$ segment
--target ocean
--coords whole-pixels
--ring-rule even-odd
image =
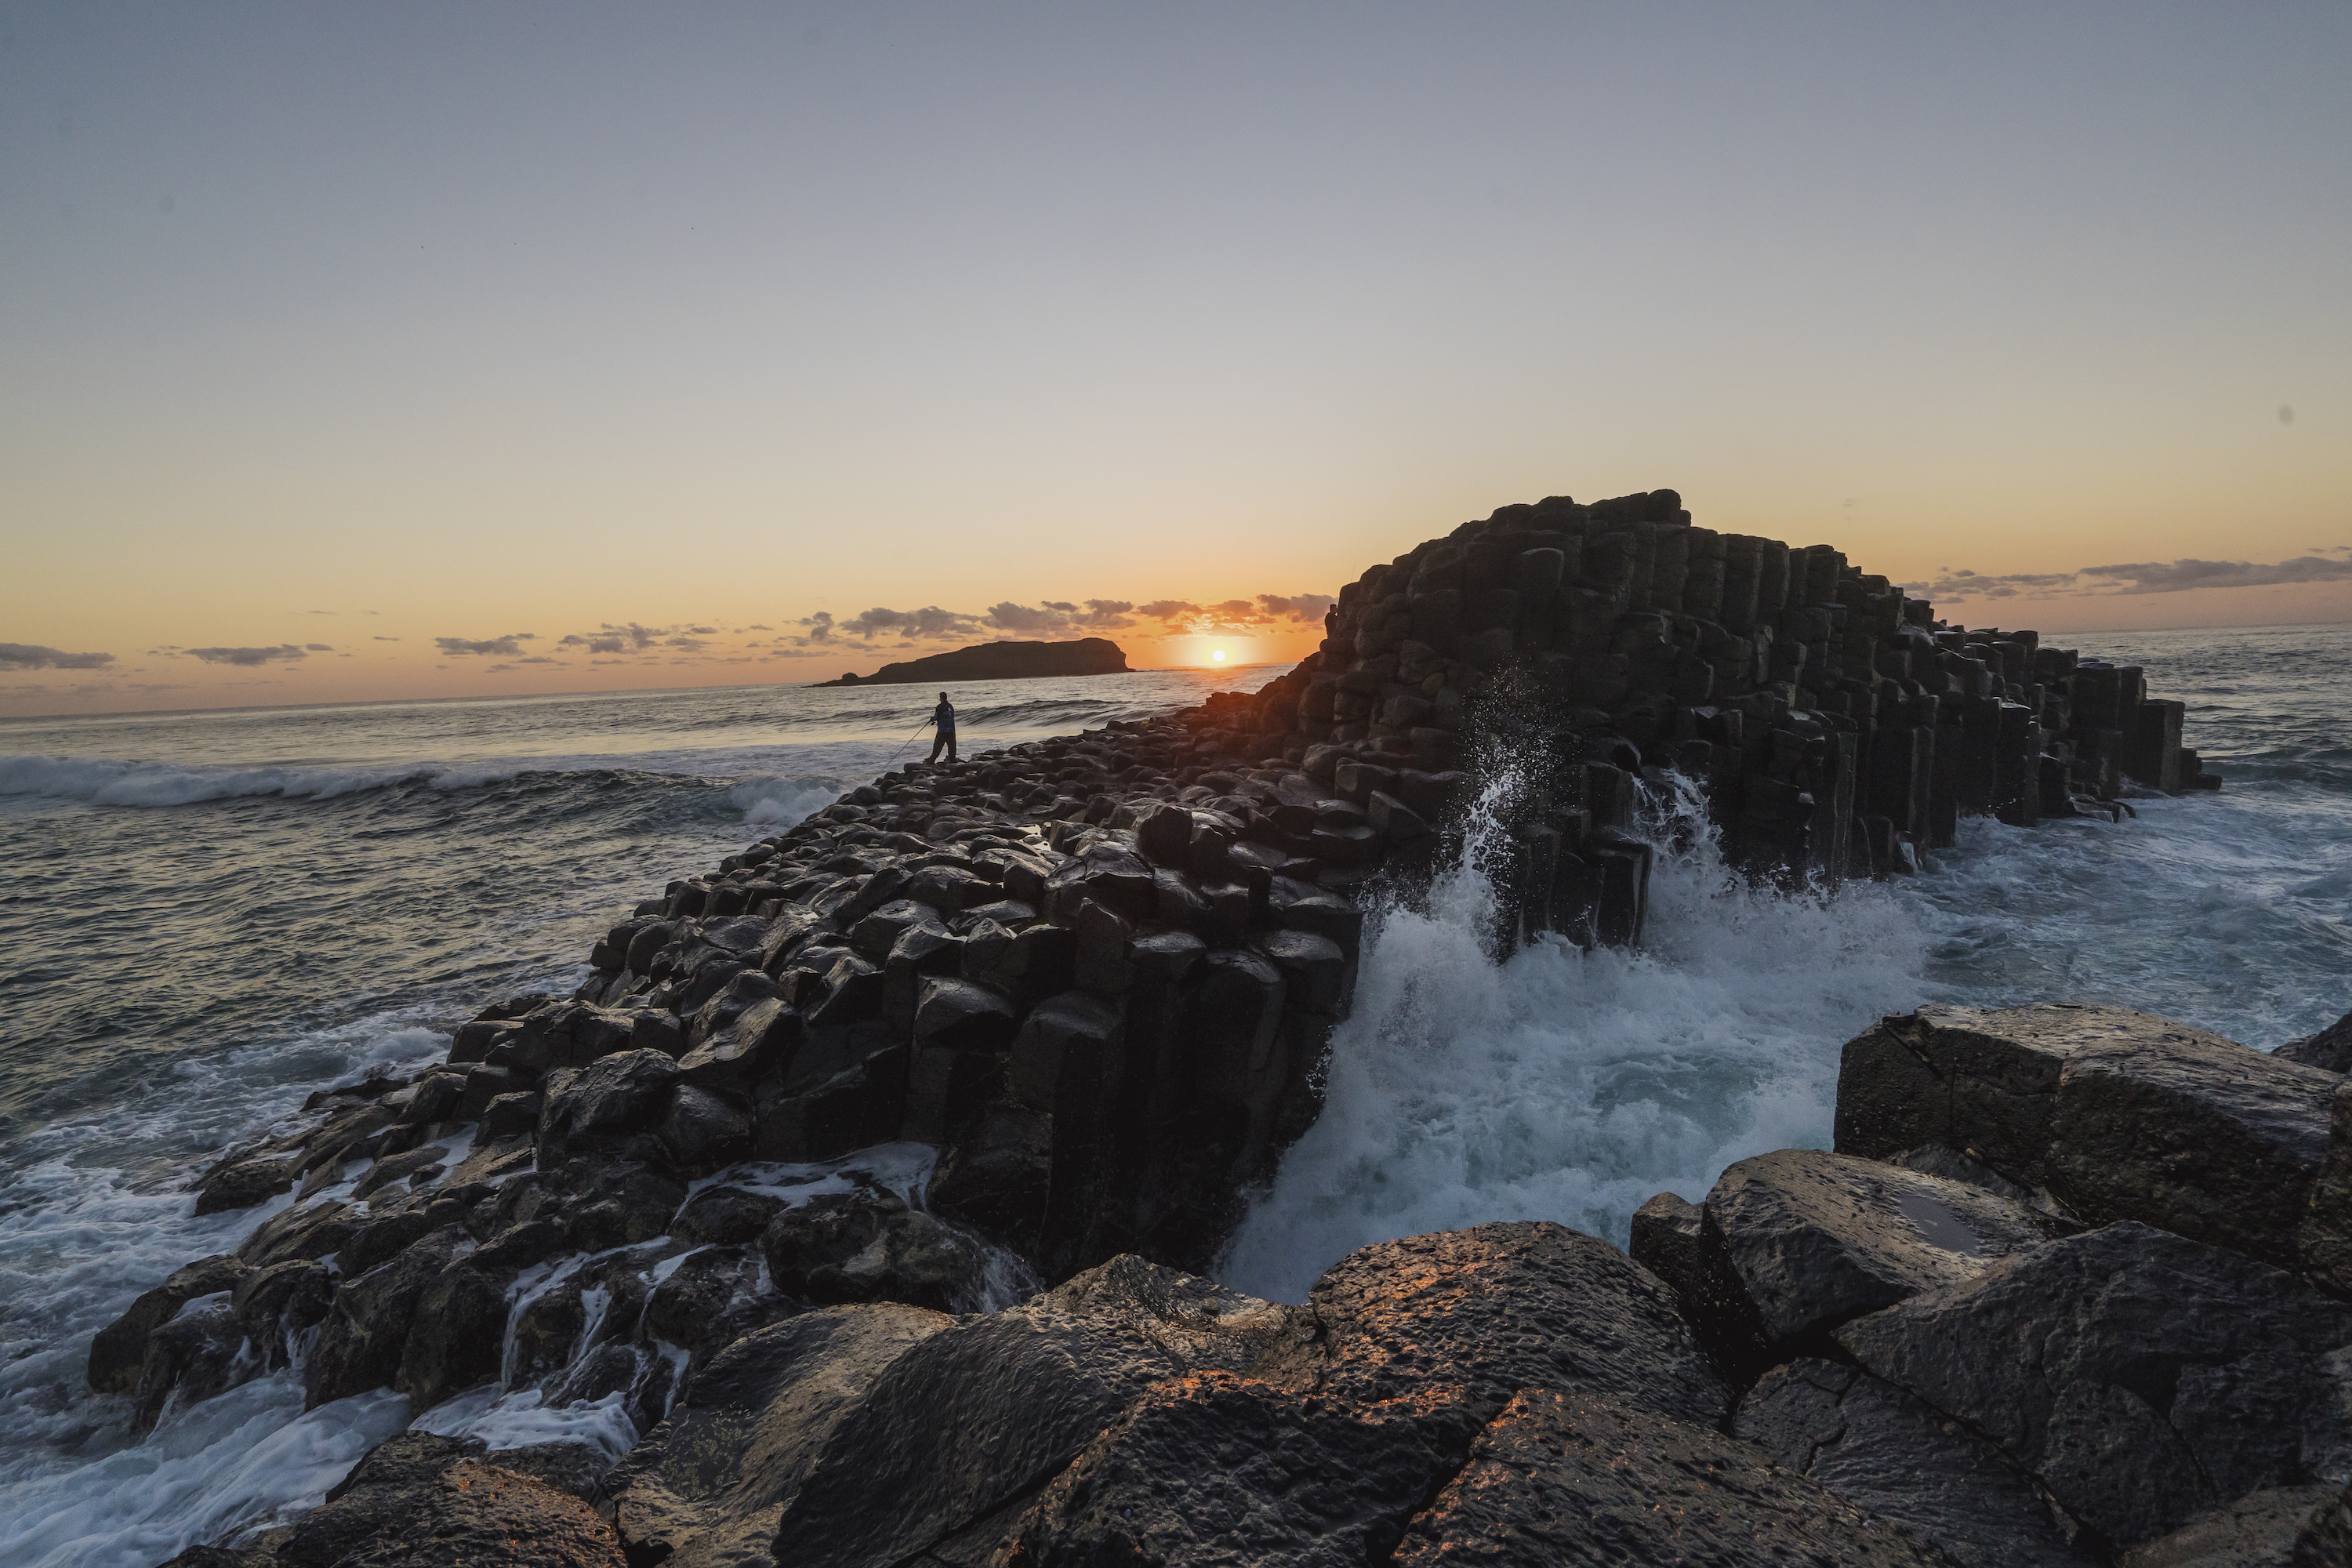
[[[592,940],[633,903],[927,748],[928,689],[753,688],[0,722],[0,1561],[135,1568],[312,1504],[369,1446],[408,1424],[406,1402],[385,1392],[302,1413],[299,1384],[280,1373],[169,1414],[149,1437],[131,1434],[128,1398],[89,1394],[82,1374],[91,1335],[182,1262],[227,1249],[275,1208],[194,1218],[185,1181],[222,1147],[290,1116],[314,1089],[438,1058],[452,1026],[497,996],[576,984]],[[2263,1047],[2323,1026],[2351,1006],[2352,627],[2311,626],[2084,636],[2058,641],[2147,668],[2151,692],[2188,702],[2188,738],[2228,782],[2220,795],[2135,798],[2135,821],[2065,821],[2026,832],[1974,820],[1925,875],[1815,897],[1757,891],[1727,874],[1685,804],[1664,812],[1647,945],[1634,955],[1542,944],[1496,968],[1478,954],[1475,924],[1489,891],[1472,867],[1443,879],[1424,910],[1385,911],[1372,921],[1353,1016],[1336,1037],[1326,1111],[1253,1204],[1219,1272],[1239,1289],[1296,1300],[1323,1267],[1368,1241],[1498,1218],[1549,1217],[1624,1243],[1632,1209],[1662,1188],[1696,1199],[1729,1162],[1781,1145],[1827,1146],[1839,1046],[1874,1017],[1926,1002],[2110,1001],[2170,1015]],[[964,752],[1177,708],[1280,673],[1268,668],[963,685],[957,689]],[[426,1419],[511,1442],[585,1432],[615,1445],[634,1431],[613,1411],[439,1409]]]

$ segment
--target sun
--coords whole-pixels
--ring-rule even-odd
[[[1212,661],[1215,663],[1223,663],[1226,658],[1226,652],[1222,648],[1213,650],[1211,655]]]

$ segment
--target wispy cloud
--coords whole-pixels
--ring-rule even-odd
[[[434,640],[444,656],[488,656],[513,657],[522,653],[521,643],[535,639],[535,633],[507,634],[487,639],[469,639],[446,637],[437,637]]]
[[[2184,559],[2168,563],[2129,563],[2085,567],[2071,573],[1990,574],[1948,568],[1934,580],[1901,584],[1905,591],[1937,599],[1990,599],[2018,597],[2074,597],[2144,595],[2216,588],[2240,588],[2352,580],[2352,559],[2332,559],[2311,554],[2273,563]],[[2337,552],[2347,547],[2328,547]]]
[[[290,643],[267,647],[219,647],[182,649],[181,653],[208,664],[224,664],[235,667],[259,667],[271,662],[300,660],[308,657],[306,648]]]
[[[74,653],[43,646],[0,643],[0,670],[28,670],[43,668],[77,669],[100,668],[115,662],[116,656],[110,652]]]

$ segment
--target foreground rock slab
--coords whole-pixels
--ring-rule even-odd
[[[1880,1160],[1925,1143],[1964,1151],[2011,1181],[2049,1193],[2088,1221],[2134,1220],[2294,1268],[2315,1243],[2304,1231],[2329,1152],[2332,1103],[2345,1079],[2324,1068],[2267,1054],[2170,1019],[2120,1008],[2055,1005],[1991,1010],[1934,1005],[1886,1020],[1847,1044],[1842,1062],[1835,1125],[1838,1152]]]
[[[2126,1222],[1995,1261],[1975,1281],[1921,1295],[1843,1326],[1834,1336],[1864,1370],[1988,1438],[2076,1521],[2114,1549],[2141,1544],[2254,1492],[2352,1479],[2352,1310],[2292,1275],[2232,1252]]]
[[[843,1416],[866,1394],[878,1375],[911,1346],[951,1325],[947,1315],[914,1307],[879,1304],[820,1310],[758,1331],[733,1342],[696,1375],[690,1399],[636,1447],[606,1482],[617,1530],[632,1562],[661,1562],[685,1568],[768,1563],[776,1523]]]
[[[478,1445],[410,1433],[378,1447],[329,1495],[326,1503],[301,1519],[276,1554],[279,1568],[624,1568],[625,1559],[612,1528],[589,1505],[553,1486],[480,1459]]]
[[[2029,1205],[1967,1184],[1887,1163],[1815,1151],[1784,1150],[1737,1163],[1717,1180],[1688,1236],[1675,1224],[1685,1206],[1663,1194],[1636,1217],[1634,1257],[1675,1285],[1684,1311],[1719,1355],[1734,1367],[1765,1364],[1849,1320],[1918,1293],[1973,1278],[1992,1259],[2077,1228]]]
[[[1610,1396],[1532,1390],[1518,1396],[1480,1437],[1471,1461],[1412,1525],[1394,1558],[1408,1568],[1469,1563],[1511,1568],[1567,1563],[1671,1563],[1740,1568],[1766,1563],[1831,1568],[1950,1568],[1955,1560],[1933,1544],[1899,1531],[1834,1494],[1769,1461],[1759,1450],[1702,1426]]]

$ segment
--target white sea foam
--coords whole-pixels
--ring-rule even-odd
[[[1478,932],[1493,910],[1493,887],[1477,866],[1491,824],[1419,909],[1390,908],[1369,931],[1352,1016],[1336,1033],[1325,1108],[1241,1225],[1220,1272],[1226,1284],[1268,1299],[1299,1301],[1318,1273],[1352,1249],[1383,1239],[1496,1220],[1549,1219],[1625,1244],[1633,1208],[1661,1189],[1699,1198],[1728,1163],[1780,1146],[1825,1146],[1839,1047],[1864,1024],[1915,1003],[1927,944],[1921,927],[1884,887],[1849,886],[1834,902],[1757,889],[1728,874],[1708,837],[1658,856],[1643,952],[1585,951],[1549,938],[1496,966],[1483,956]],[[1686,797],[1660,839],[1694,827]]]

